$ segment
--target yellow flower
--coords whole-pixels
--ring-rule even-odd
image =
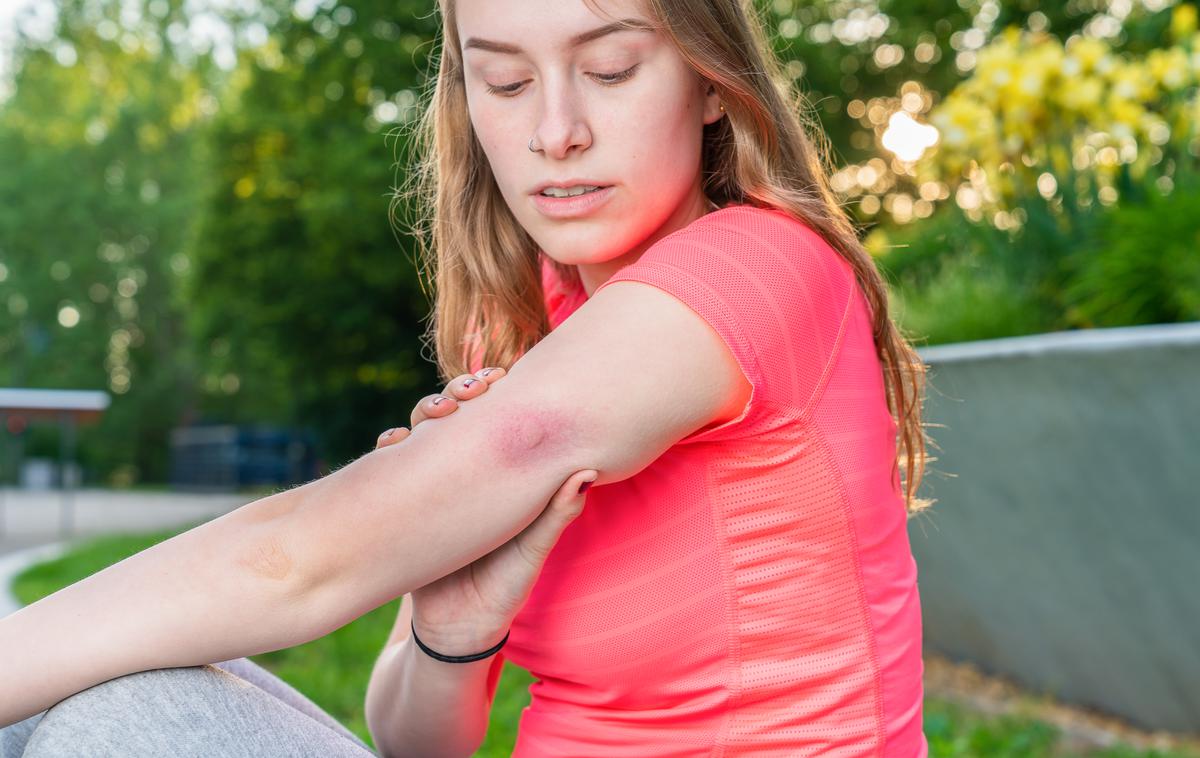
[[[1109,97],[1107,104],[1109,113],[1114,123],[1111,130],[1114,136],[1129,136],[1142,121],[1145,110],[1140,103],[1120,97],[1113,93]]]
[[[952,97],[947,99],[930,121],[938,128],[942,142],[951,149],[969,149],[971,145],[992,142],[995,138],[996,126],[994,113],[988,108],[971,99]]]
[[[1069,86],[1061,86],[1057,92],[1057,101],[1067,110],[1093,119],[1099,116],[1102,109],[1104,89],[1104,83],[1096,76],[1085,76],[1071,82]]]
[[[1067,48],[1068,57],[1064,74],[1068,76],[1094,72],[1105,73],[1111,65],[1112,60],[1109,54],[1110,50],[1109,46],[1102,40],[1090,37],[1075,36],[1070,39]]]
[[[1020,65],[1017,51],[1005,44],[998,44],[980,49],[976,59],[975,73],[972,78],[982,87],[980,94],[995,93],[997,89],[1007,86],[1016,78]]]
[[[1188,36],[1197,31],[1197,7],[1190,3],[1182,3],[1173,9],[1170,23],[1171,37],[1175,42],[1182,43]]]
[[[1122,61],[1117,62],[1113,67],[1109,77],[1112,87],[1113,94],[1118,97],[1131,100],[1147,101],[1154,98],[1156,94],[1155,80],[1147,66],[1133,61]]]
[[[1188,56],[1182,48],[1176,47],[1168,49],[1156,49],[1151,51],[1147,58],[1147,69],[1154,80],[1169,91],[1181,89],[1189,84],[1191,79]]]
[[[1035,180],[1038,173],[1049,169],[1061,177],[1073,172],[1089,173],[1094,180],[1114,175],[1123,164],[1136,173],[1149,170],[1157,146],[1200,138],[1200,96],[1166,97],[1200,82],[1200,33],[1195,32],[1194,2],[1190,11],[1176,11],[1176,19],[1188,36],[1187,43],[1153,50],[1143,55],[1117,54],[1102,40],[1081,36],[1071,37],[1065,47],[1054,37],[1007,29],[977,53],[974,73],[948,94],[928,117],[942,137],[937,149],[931,153],[921,169],[930,180],[947,183],[952,194],[970,177],[974,193],[984,186],[996,197],[978,197],[983,206],[1002,205],[1015,187]]]

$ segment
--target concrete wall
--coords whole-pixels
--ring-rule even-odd
[[[918,350],[930,368],[925,421],[945,425],[927,430],[941,450],[933,449],[920,494],[938,499],[931,515],[912,518],[908,529],[919,571],[926,650],[973,662],[985,671],[1006,676],[1034,690],[1126,718],[1142,728],[1200,732],[1200,326],[1200,322],[1059,333],[931,347]]]

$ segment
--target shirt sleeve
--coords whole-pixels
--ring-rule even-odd
[[[822,392],[842,338],[856,285],[851,265],[814,230],[782,211],[746,206],[732,206],[712,212],[654,243],[638,260],[620,269],[595,291],[617,281],[640,281],[668,292],[700,316],[722,340],[753,389],[750,400],[738,417],[719,425],[702,428],[679,442],[733,438],[754,433],[781,408],[794,414],[807,415]]]

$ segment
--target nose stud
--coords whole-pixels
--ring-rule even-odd
[[[529,141],[527,146],[530,152],[536,152],[533,146],[533,138],[532,136],[529,140]]]

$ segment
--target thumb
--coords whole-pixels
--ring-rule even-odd
[[[551,507],[560,517],[568,521],[572,520],[582,512],[586,499],[586,491],[598,477],[598,471],[588,469],[577,472],[567,479],[552,498]]]
[[[516,539],[523,555],[533,556],[536,561],[543,561],[558,541],[566,527],[582,512],[585,502],[585,494],[579,492],[580,488],[596,479],[599,473],[594,470],[584,470],[572,474],[558,489],[545,508],[538,516]]]

